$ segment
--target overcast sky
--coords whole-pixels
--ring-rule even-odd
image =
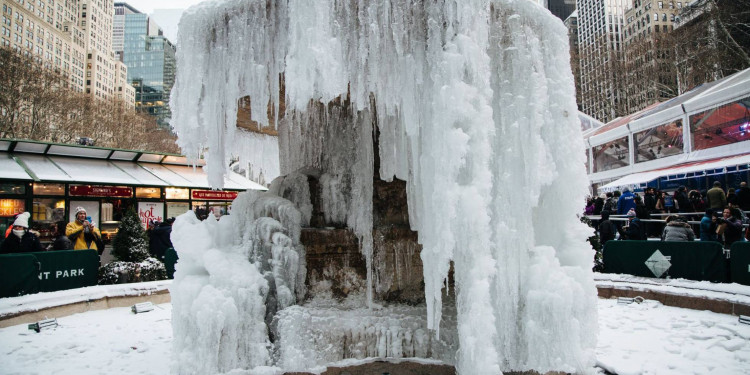
[[[166,37],[175,44],[177,41],[177,30],[181,12],[193,5],[205,0],[126,0],[125,2],[134,8],[143,13],[149,14],[162,29]]]
[[[201,0],[125,0],[125,2],[143,13],[151,14],[156,9],[186,9],[193,5],[203,1]]]

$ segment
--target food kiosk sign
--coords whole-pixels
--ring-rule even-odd
[[[84,185],[74,185],[70,187],[70,196],[81,196],[104,197],[132,197],[133,193],[131,187],[106,186]]]
[[[22,199],[0,199],[0,217],[11,217],[17,214],[21,213],[25,211],[25,201]]]
[[[203,200],[218,200],[231,201],[235,199],[238,195],[238,193],[233,191],[222,191],[200,190],[192,190],[192,199]]]

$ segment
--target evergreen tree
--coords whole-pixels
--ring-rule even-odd
[[[148,239],[137,214],[134,210],[128,210],[123,217],[119,226],[118,233],[114,238],[112,244],[112,255],[119,260],[129,262],[140,262],[149,257]]]

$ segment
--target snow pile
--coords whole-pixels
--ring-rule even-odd
[[[225,372],[238,368],[254,368],[271,364],[271,349],[267,325],[274,313],[296,302],[298,293],[304,293],[298,271],[304,275],[304,266],[300,266],[299,238],[300,214],[289,201],[263,193],[252,191],[241,194],[234,202],[232,215],[223,216],[218,222],[212,215],[201,223],[192,211],[178,217],[173,227],[171,238],[180,259],[176,267],[175,279],[170,290],[173,304],[174,352],[172,367],[174,372],[182,374],[204,374]]]
[[[183,151],[194,157],[202,146],[210,148],[210,182],[220,188],[225,161],[232,155],[238,97],[251,95],[253,120],[268,125],[267,105],[275,107],[278,127],[281,174],[311,166],[332,177],[323,186],[328,214],[340,220],[346,206],[346,225],[357,234],[368,265],[368,293],[372,292],[372,187],[374,159],[373,135],[377,130],[381,179],[406,179],[410,222],[422,242],[428,328],[440,336],[443,288],[453,261],[457,293],[458,350],[456,363],[460,374],[495,374],[507,370],[584,372],[593,365],[596,340],[596,295],[591,270],[592,256],[585,241],[589,231],[575,216],[587,191],[583,147],[577,116],[566,28],[533,0],[476,0],[461,2],[365,1],[302,1],[224,0],[204,3],[187,11],[180,24],[177,81],[172,98],[173,119]],[[325,187],[346,186],[347,206],[333,204],[338,197]],[[280,98],[279,76],[285,80],[284,97]]]

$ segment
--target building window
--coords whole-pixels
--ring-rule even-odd
[[[638,163],[653,160],[678,154],[683,153],[683,131],[682,120],[678,120],[673,122],[642,131],[634,134],[635,150],[635,162]]]
[[[611,141],[593,148],[594,169],[593,172],[601,172],[622,167],[629,165],[629,141],[627,136],[616,140]]]
[[[693,150],[702,150],[711,148],[740,142],[750,140],[750,101],[750,97],[746,97],[737,101],[699,113],[690,116],[690,122],[693,145]]]

